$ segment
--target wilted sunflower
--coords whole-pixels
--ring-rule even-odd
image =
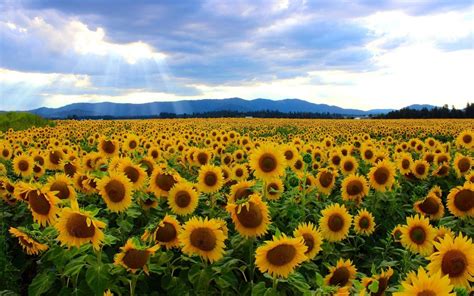
[[[307,248],[304,254],[308,259],[312,259],[321,251],[322,237],[321,233],[315,226],[315,225],[310,222],[308,223],[300,223],[293,233],[293,237],[302,237]]]
[[[41,189],[36,189],[32,190],[27,193],[27,198],[30,210],[33,216],[33,220],[43,226],[47,225],[51,225],[56,221],[58,209],[56,205],[60,200],[55,196],[53,192],[49,191],[45,188]]]
[[[147,264],[151,256],[158,250],[160,246],[158,245],[148,248],[139,247],[134,243],[132,239],[128,239],[125,246],[121,247],[121,252],[115,255],[114,260],[115,265],[124,267],[128,271],[134,273],[141,268],[148,275],[148,269]]]
[[[187,182],[180,182],[173,186],[173,187],[169,192],[167,200],[168,200],[168,204],[172,211],[174,213],[178,215],[188,215],[194,212],[198,204],[198,193],[194,189],[192,185]]]
[[[444,214],[444,207],[441,199],[433,193],[432,194],[428,194],[423,200],[418,201],[414,203],[414,208],[417,213],[427,216],[431,219],[434,220],[438,220],[442,218]]]
[[[458,177],[461,177],[468,173],[471,169],[473,165],[473,161],[471,157],[469,156],[465,156],[459,153],[457,153],[454,159],[454,169]]]
[[[352,221],[352,216],[348,212],[344,205],[336,204],[328,205],[324,210],[321,211],[322,216],[319,221],[319,228],[321,231],[323,238],[331,242],[340,241],[347,237]]]
[[[23,177],[29,177],[33,174],[33,170],[34,162],[32,158],[26,155],[19,155],[21,156],[16,156],[13,160],[13,169],[15,173],[15,174],[20,175]]]
[[[436,233],[434,229],[430,224],[429,219],[418,215],[410,217],[407,217],[407,225],[402,228],[401,242],[404,247],[410,250],[415,253],[418,253],[424,256],[430,255],[433,251],[433,243]]]
[[[99,250],[104,238],[104,234],[101,230],[106,227],[106,224],[96,219],[88,212],[78,209],[77,204],[71,208],[64,208],[60,211],[58,222],[53,226],[59,231],[58,239],[61,243],[61,245],[65,245],[69,247],[79,247],[84,244],[91,243],[95,250]]]
[[[358,213],[354,218],[354,228],[356,233],[359,234],[365,235],[369,235],[373,233],[375,229],[375,220],[372,214],[365,209],[362,209],[358,211]]]
[[[424,160],[417,160],[413,162],[411,168],[411,172],[419,179],[426,179],[428,175],[430,166],[428,162]]]
[[[287,163],[283,154],[279,148],[269,144],[263,144],[255,150],[253,152],[250,156],[249,163],[251,167],[254,171],[256,178],[268,181],[276,177],[280,177],[284,175],[284,169]]]
[[[201,192],[208,193],[213,193],[218,191],[222,188],[223,184],[223,177],[222,170],[218,167],[210,165],[203,165],[200,169],[198,177],[198,185]]]
[[[284,186],[282,181],[280,178],[276,178],[269,181],[266,184],[265,193],[265,197],[270,200],[278,200],[283,192],[284,190]]]
[[[265,243],[257,248],[255,255],[255,262],[258,269],[263,273],[267,272],[274,277],[282,277],[286,278],[299,265],[307,259],[305,255],[307,248],[302,237],[290,238],[283,234],[279,238],[275,237],[275,235],[271,241],[265,241]]]
[[[324,168],[320,170],[316,176],[316,186],[319,192],[329,195],[334,187],[336,178],[338,174],[334,171]]]
[[[346,201],[352,200],[357,203],[361,202],[363,197],[364,197],[368,194],[369,188],[367,180],[363,176],[355,175],[349,175],[342,181],[341,186],[342,199]]]
[[[141,236],[142,240],[147,241],[153,241],[163,246],[168,249],[179,246],[180,242],[179,241],[178,236],[181,231],[181,226],[174,216],[166,215],[155,228],[150,231],[145,229],[145,233]]]
[[[130,158],[122,158],[117,168],[117,172],[124,174],[130,181],[133,185],[134,190],[135,189],[140,189],[144,184],[146,180],[147,175],[145,171],[139,166],[133,163]]]
[[[48,179],[48,183],[46,185],[47,188],[52,192],[60,199],[74,199],[76,196],[76,192],[73,186],[72,180],[71,180],[64,174],[56,174]]]
[[[381,296],[385,295],[385,291],[387,290],[389,281],[393,274],[393,270],[390,266],[385,272],[385,270],[381,272],[381,273],[371,277],[372,278],[363,278],[362,283],[363,287],[365,288],[361,291],[360,296],[368,295],[373,296]],[[373,292],[370,292],[369,287],[374,281],[378,281],[378,287],[377,291]]]
[[[20,230],[16,228],[10,226],[9,231],[11,235],[17,238],[19,243],[23,249],[29,255],[36,255],[48,249],[48,246],[40,243],[35,240],[27,234]]]
[[[122,174],[116,173],[110,173],[110,175],[103,178],[97,183],[97,188],[100,194],[107,205],[110,211],[115,212],[120,212],[124,211],[131,205],[132,199],[132,184],[126,176]]]
[[[255,182],[253,181],[242,181],[231,186],[229,195],[228,196],[228,203],[235,203],[240,200],[242,199],[246,199],[251,195],[254,193],[253,186],[255,186]]]
[[[353,174],[357,171],[358,167],[358,163],[355,157],[351,156],[352,155],[348,155],[341,158],[340,166],[341,170],[344,175]]]
[[[174,185],[179,182],[179,178],[177,174],[171,171],[169,171],[162,166],[156,166],[150,178],[149,189],[158,197],[167,197],[169,192]]]
[[[471,238],[462,235],[462,233],[453,238],[452,236],[448,234],[439,242],[435,242],[434,244],[437,250],[429,258],[430,262],[427,267],[431,274],[439,272],[443,275],[447,275],[454,286],[469,288],[470,286],[470,282],[474,282],[474,245]]]
[[[429,274],[420,266],[417,274],[411,272],[401,284],[403,288],[398,292],[394,292],[393,296],[437,296],[454,296],[457,294],[452,293],[453,287],[450,283],[448,276],[442,276],[440,272],[433,274]]]
[[[224,249],[225,245],[224,241],[228,238],[223,229],[221,222],[215,219],[201,218],[193,217],[184,224],[181,232],[178,237],[182,245],[182,252],[189,255],[198,255],[202,258],[211,262],[219,260],[224,256]]]
[[[370,183],[373,188],[378,191],[384,192],[392,187],[395,180],[394,175],[395,177],[395,169],[392,163],[386,160],[378,162],[375,166],[370,169],[369,174]]]
[[[474,183],[466,182],[463,186],[459,186],[451,189],[449,194],[447,198],[447,206],[450,212],[454,215],[458,217],[474,217]]]
[[[242,201],[238,203],[227,203],[226,209],[230,214],[236,229],[242,237],[258,237],[265,234],[267,231],[270,220],[269,211],[266,203],[263,202],[259,194],[252,194],[247,201]]]
[[[352,287],[352,281],[355,279],[357,271],[351,260],[345,260],[345,262],[342,258],[337,261],[336,266],[332,266],[329,270],[329,274],[324,278],[326,285],[344,287]]]

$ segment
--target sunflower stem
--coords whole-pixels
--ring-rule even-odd
[[[272,290],[276,291],[277,289],[278,282],[278,278],[275,276],[273,277]]]
[[[138,277],[137,275],[133,274],[132,277],[133,278],[129,281],[130,285],[130,296],[135,296],[135,290]]]
[[[249,257],[248,261],[249,265],[249,280],[251,284],[252,289],[253,288],[254,270],[254,259],[253,261],[254,255],[254,239],[253,237],[248,239],[249,243]]]

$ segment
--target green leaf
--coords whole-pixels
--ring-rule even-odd
[[[323,276],[319,273],[316,273],[316,281],[317,287],[321,287],[324,286],[324,280]]]
[[[267,289],[265,285],[265,282],[262,281],[257,284],[253,286],[252,291],[252,296],[260,296],[264,295]]]
[[[303,292],[307,291],[311,288],[310,287],[303,275],[297,272],[295,272],[288,278],[288,282],[292,287],[297,289],[298,291]]]
[[[379,282],[376,280],[375,280],[368,286],[369,290],[373,293],[376,293],[378,291],[379,287]]]
[[[39,274],[34,278],[32,282],[28,288],[28,294],[31,295],[38,296],[36,295],[41,295],[47,292],[52,286],[55,280],[55,276],[54,273],[50,272],[44,272]]]
[[[188,273],[188,280],[194,285],[195,285],[199,278],[200,273],[202,269],[200,265],[198,264],[194,264],[190,269]]]
[[[88,285],[94,293],[94,294],[98,296],[102,296],[106,288],[110,277],[108,265],[101,263],[92,266],[87,270],[86,275],[86,281]]]

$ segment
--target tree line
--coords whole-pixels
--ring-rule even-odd
[[[447,104],[441,107],[434,107],[430,109],[426,108],[418,109],[402,108],[402,109],[389,112],[386,114],[375,116],[372,118],[397,119],[404,119],[427,118],[474,118],[474,103],[467,103],[466,108],[462,109],[456,109],[453,105],[450,109]]]

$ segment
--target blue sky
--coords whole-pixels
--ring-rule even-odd
[[[98,0],[44,1],[0,0],[0,110],[27,110],[43,106],[56,107],[75,102],[143,102],[188,99],[240,97],[245,99],[264,98],[274,99],[295,98],[359,109],[398,108],[415,103],[441,105],[446,103],[460,108],[473,101],[474,53],[474,5],[472,0],[397,1],[369,0],[347,1],[328,0],[206,1],[102,1]]]

